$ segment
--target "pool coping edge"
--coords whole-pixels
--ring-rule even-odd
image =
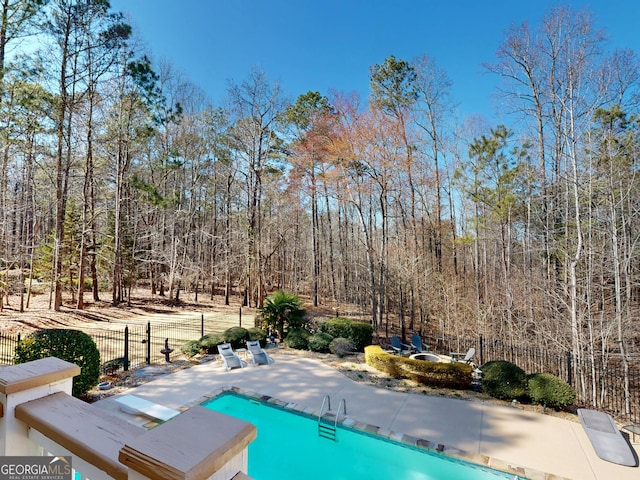
[[[416,437],[359,421],[347,415],[338,418],[337,424],[356,430],[390,439],[422,450],[445,455],[481,466],[486,467],[525,479],[532,480],[571,480],[571,479],[528,467],[518,465],[492,457],[480,454],[476,454],[453,447],[441,444],[422,438]],[[179,411],[185,411],[192,407],[203,403],[225,393],[234,393],[268,403],[286,409],[307,415],[318,416],[320,412],[316,409],[290,402],[285,402],[274,397],[231,385],[220,387],[180,407]]]

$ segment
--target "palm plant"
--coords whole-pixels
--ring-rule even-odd
[[[300,328],[304,326],[306,322],[305,318],[306,310],[300,308],[302,303],[297,295],[279,290],[265,298],[264,305],[257,310],[259,310],[263,328],[268,329],[275,330],[279,333],[280,339],[284,339],[284,334],[285,328],[288,330],[295,328]]]

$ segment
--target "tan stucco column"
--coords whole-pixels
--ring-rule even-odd
[[[0,456],[17,456],[34,454],[33,445],[28,438],[27,426],[15,418],[14,411],[17,405],[58,392],[64,392],[71,396],[73,377],[80,373],[80,368],[73,364],[53,357],[0,368],[0,409],[1,413],[0,422]]]

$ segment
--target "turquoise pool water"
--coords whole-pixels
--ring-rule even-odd
[[[223,394],[203,404],[207,408],[253,423],[257,428],[257,438],[249,446],[249,459],[248,474],[257,480],[356,480],[360,479],[373,480],[492,480],[518,478],[507,474],[408,446],[380,437],[343,427],[338,428],[336,442],[318,436],[317,419],[235,394]]]

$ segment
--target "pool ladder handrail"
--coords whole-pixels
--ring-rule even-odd
[[[331,399],[329,395],[325,395],[321,407],[318,417],[318,421],[319,423],[323,415],[325,404],[328,406],[327,411],[331,411]]]
[[[340,402],[334,420],[333,425],[322,422],[325,413],[330,411],[331,411],[331,399],[329,395],[325,395],[318,417],[318,435],[322,437],[336,441],[337,425],[341,409],[343,410],[345,416],[347,415],[346,406],[346,400],[343,398]],[[326,411],[324,409],[326,405],[328,407]]]
[[[321,437],[327,438],[335,441],[336,435],[336,431],[332,426],[327,424],[322,421],[324,417],[325,410],[325,406],[327,406],[327,412],[331,410],[331,399],[329,395],[324,396],[320,411],[318,415],[318,435]]]
[[[343,398],[340,402],[337,410],[334,422],[334,429],[337,429],[337,425],[340,413],[341,408],[339,407],[343,407],[343,413],[346,418],[347,413],[346,408],[346,399]]]

